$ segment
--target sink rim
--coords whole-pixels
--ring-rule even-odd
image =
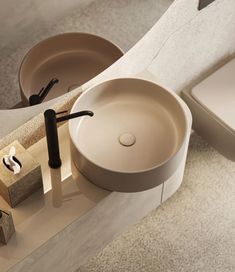
[[[140,170],[123,171],[107,168],[88,158],[81,150],[74,139],[75,136],[73,135],[72,130],[73,123],[75,122],[79,123],[84,117],[79,119],[69,120],[69,131],[70,139],[73,145],[82,156],[91,164],[99,168],[109,172],[123,174],[128,175],[139,174],[153,171],[157,169],[162,167],[172,160],[180,153],[181,149],[183,149],[185,140],[187,136],[188,127],[188,123],[186,114],[185,110],[181,104],[178,97],[175,93],[160,85],[148,80],[138,78],[130,77],[123,78],[117,78],[109,80],[104,81],[96,85],[92,86],[80,95],[74,103],[71,109],[71,113],[76,112],[75,108],[80,101],[88,93],[96,91],[96,88],[106,84],[111,84],[115,81],[123,81],[127,80],[127,81],[131,80],[136,81],[136,80],[141,81],[159,88],[172,98],[173,98],[179,107],[182,114],[184,126],[184,131],[183,136],[175,151],[164,161],[151,167]]]

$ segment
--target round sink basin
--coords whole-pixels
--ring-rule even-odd
[[[20,68],[19,74],[19,78],[22,100],[24,105],[28,105],[29,98],[31,95],[38,94],[40,90],[44,87],[54,78],[59,80],[58,84],[54,85],[52,89],[45,99],[45,101],[55,98],[66,93],[83,84],[100,73],[107,68],[123,55],[123,52],[115,45],[109,41],[101,37],[85,33],[64,33],[47,39],[41,42],[32,48],[25,57]]]
[[[88,90],[79,97],[72,108],[72,112],[84,110],[90,110],[94,112],[94,117],[83,117],[79,119],[73,119],[69,121],[69,128],[71,140],[71,152],[72,158],[77,168],[93,183],[105,189],[124,192],[136,192],[152,188],[160,184],[169,178],[176,170],[182,160],[183,152],[183,146],[185,141],[187,129],[187,121],[185,112],[182,106],[180,98],[163,88],[149,81],[131,78],[123,78],[105,82]]]

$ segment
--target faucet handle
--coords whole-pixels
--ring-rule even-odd
[[[66,113],[68,113],[68,110],[64,110],[64,111],[57,112],[54,114],[58,115]]]

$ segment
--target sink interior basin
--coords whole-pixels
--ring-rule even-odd
[[[126,78],[122,79],[117,79],[105,82],[85,92],[75,103],[71,111],[90,110],[94,112],[94,118],[85,117],[78,119],[70,120],[69,125],[71,140],[71,148],[73,161],[77,167],[89,180],[102,187],[110,190],[123,191],[137,191],[151,188],[162,182],[173,174],[177,167],[181,157],[180,151],[184,141],[187,127],[185,114],[177,98],[163,88],[151,82],[138,79]]]
[[[64,33],[47,39],[39,43],[28,52],[22,63],[19,74],[19,79],[23,104],[28,105],[29,96],[36,94],[49,83],[51,79],[56,78],[60,81],[55,85],[45,99],[45,101],[49,100],[64,94],[83,84],[100,73],[107,68],[123,55],[123,53],[116,45],[101,37],[85,33]]]

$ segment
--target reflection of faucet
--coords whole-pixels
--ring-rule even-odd
[[[45,88],[43,87],[38,94],[34,94],[29,97],[29,105],[31,106],[36,105],[42,103],[45,98],[54,85],[59,82],[59,80],[55,78],[53,78],[48,84]]]
[[[56,117],[56,115],[68,112],[66,111],[56,113],[53,109],[49,109],[44,112],[44,116],[46,132],[47,143],[49,160],[49,166],[52,168],[59,168],[61,165],[60,153],[59,148],[59,144],[57,126],[57,122],[62,122],[71,119],[86,115],[91,116],[91,117],[95,114],[91,111],[82,111],[74,113],[59,117]]]

